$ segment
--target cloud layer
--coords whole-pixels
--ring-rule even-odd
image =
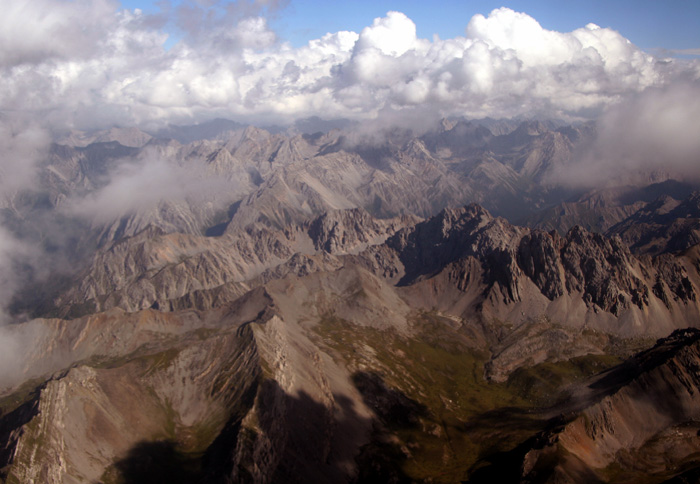
[[[8,119],[8,117],[0,117],[0,211],[12,212],[14,208],[11,201],[13,194],[32,186],[35,179],[35,165],[48,151],[50,137],[47,132],[36,124],[25,120],[21,115],[17,119]],[[7,320],[5,309],[22,280],[18,273],[20,267],[31,263],[36,260],[38,251],[36,246],[20,239],[3,225],[0,217],[0,326]]]
[[[638,175],[655,173],[662,178],[668,177],[700,183],[700,130],[697,123],[700,118],[700,82],[678,82],[658,88],[651,88],[612,107],[598,119],[597,135],[592,146],[579,156],[571,160],[569,164],[556,167],[551,181],[575,186],[590,187],[630,183]]]
[[[173,10],[150,16],[137,11],[120,10],[109,0],[35,1],[9,0],[0,25],[0,105],[5,113],[30,112],[57,127],[91,128],[118,125],[156,126],[170,122],[185,123],[221,116],[243,121],[282,123],[313,115],[371,120],[381,111],[420,107],[443,116],[453,115],[507,117],[516,115],[585,118],[597,115],[605,106],[629,94],[667,83],[679,69],[697,69],[695,65],[660,61],[636,47],[615,31],[590,24],[567,34],[543,29],[533,17],[504,8],[465,21],[465,36],[451,39],[419,39],[414,22],[400,12],[389,12],[359,32],[332,32],[297,49],[279,40],[268,26],[264,14],[278,7],[274,2],[239,2],[208,9],[193,1]],[[165,22],[177,22],[183,35],[174,47],[166,49]]]
[[[70,216],[77,216],[87,220],[96,226],[112,223],[124,216],[156,210],[162,202],[180,203],[190,201],[197,205],[206,204],[222,208],[218,206],[234,198],[238,189],[238,183],[216,175],[200,160],[194,159],[180,164],[176,158],[162,156],[154,150],[145,149],[136,159],[124,159],[117,162],[107,175],[108,182],[100,188],[83,196],[73,196],[68,198],[60,210]]]

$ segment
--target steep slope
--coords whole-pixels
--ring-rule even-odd
[[[191,235],[235,235],[251,227],[275,230],[306,223],[331,210],[362,208],[380,219],[400,215],[432,216],[444,208],[475,202],[500,215],[519,220],[532,212],[561,202],[576,193],[551,181],[548,174],[558,166],[572,161],[596,132],[588,125],[563,127],[550,123],[530,121],[519,123],[509,122],[492,132],[493,121],[444,120],[432,131],[418,137],[408,130],[387,130],[370,137],[353,127],[312,134],[285,134],[220,120],[184,129],[180,141],[155,137],[142,145],[143,133],[121,128],[102,133],[94,133],[53,145],[47,158],[37,165],[38,182],[32,189],[9,194],[0,202],[2,221],[17,237],[52,254],[50,272],[83,270],[97,247],[108,247],[154,226],[165,232]],[[565,221],[553,222],[557,227],[583,222],[592,229],[616,223],[639,207],[624,200],[603,198],[604,224],[597,223],[599,214],[594,206],[593,222],[586,210],[571,209]],[[58,284],[45,283],[30,275],[24,278],[24,294],[56,294]],[[15,303],[18,312],[47,304],[33,300]],[[129,198],[117,195],[128,190]]]
[[[573,200],[567,200],[545,209],[531,214],[518,221],[526,225],[546,231],[556,230],[562,235],[569,231],[574,225],[580,225],[590,231],[613,234],[607,231],[613,226],[621,223],[649,204],[662,197],[669,197],[674,200],[682,200],[690,196],[697,187],[690,183],[673,180],[667,180],[662,182],[653,183],[643,186],[628,185],[593,189],[581,194],[577,194]]]
[[[168,232],[203,233],[210,229],[221,234],[227,224],[232,232],[258,222],[277,228],[312,219],[329,210],[361,207],[381,218],[404,214],[428,217],[447,207],[476,201],[494,213],[513,220],[525,218],[530,213],[562,202],[577,193],[550,180],[549,175],[559,166],[571,162],[594,135],[595,128],[587,125],[556,128],[552,123],[526,121],[493,135],[488,128],[493,122],[445,121],[430,132],[419,137],[408,131],[384,131],[380,137],[365,137],[351,128],[312,135],[286,135],[222,120],[186,128],[180,142],[158,138],[145,141],[147,134],[124,128],[84,136],[84,141],[53,145],[49,156],[38,165],[39,184],[29,192],[20,192],[0,201],[17,226],[58,214],[73,219],[82,213],[91,225],[83,237],[107,245],[140,232],[150,224]],[[156,178],[178,172],[183,179],[173,183],[182,187],[159,187],[164,203],[127,204],[128,212],[95,217],[93,203],[112,182],[127,183],[138,172]],[[630,214],[632,209],[628,199],[604,197],[606,201],[580,201],[617,212],[601,224],[590,218],[598,215],[597,208],[565,208],[566,220],[539,223],[566,231],[572,224],[583,223],[590,229],[603,229]],[[145,168],[161,163],[155,172]]]
[[[220,446],[228,453],[229,435],[252,404],[261,370],[253,333],[240,325],[254,316],[249,308],[253,303],[256,311],[266,300],[251,298],[233,310],[205,315],[188,312],[166,316],[154,311],[131,314],[115,311],[73,321],[34,321],[17,326],[15,331],[29,331],[34,335],[35,351],[23,356],[24,379],[46,373],[52,375],[43,383],[31,379],[23,386],[34,390],[27,395],[20,387],[20,399],[3,399],[1,416],[4,482],[147,482],[150,476],[170,476],[171,482],[190,482],[203,477],[209,483],[229,473],[231,458],[222,458]]]
[[[658,342],[654,347],[637,355],[623,364],[596,377],[571,403],[577,407],[574,411],[563,415],[551,429],[526,442],[513,452],[512,458],[522,459],[520,468],[514,462],[509,470],[514,474],[521,473],[519,477],[510,475],[512,481],[529,482],[636,482],[640,483],[664,481],[682,473],[693,474],[690,470],[698,467],[697,457],[700,444],[698,433],[698,409],[700,353],[700,333],[696,330],[681,330]],[[472,482],[484,482],[497,476],[484,471],[483,481],[475,478]]]
[[[367,267],[404,288],[408,298],[423,306],[433,306],[463,317],[482,317],[516,322],[545,315],[560,324],[594,328],[626,335],[645,334],[664,335],[675,328],[698,324],[698,270],[692,255],[651,259],[635,257],[619,238],[607,238],[575,226],[565,237],[512,226],[503,219],[493,217],[480,207],[472,205],[461,209],[444,211],[433,218],[398,232],[383,245],[369,248],[362,256]]]
[[[23,427],[12,453],[12,467],[6,477],[6,482],[94,482],[99,479],[109,481],[112,476],[122,474],[127,482],[140,473],[170,475],[174,482],[184,482],[200,473],[217,471],[214,469],[198,469],[197,462],[225,426],[240,419],[242,411],[251,404],[249,393],[258,376],[255,351],[246,344],[244,336],[238,337],[234,333],[210,338],[185,338],[177,345],[172,345],[164,352],[132,357],[122,364],[107,361],[96,367],[80,364],[49,381],[38,391],[34,417]],[[178,465],[187,466],[192,460],[192,468],[185,467],[186,475],[178,475]],[[226,467],[226,462],[218,462],[215,467]]]
[[[148,230],[98,253],[79,283],[55,302],[63,315],[119,307],[130,311],[149,307],[184,308],[188,302],[200,301],[204,310],[215,300],[222,304],[267,281],[293,274],[301,276],[310,272],[333,270],[351,260],[400,287],[403,295],[420,307],[435,307],[458,316],[516,322],[545,316],[567,326],[588,327],[630,336],[644,334],[663,335],[679,327],[698,325],[700,276],[692,251],[684,255],[647,258],[634,256],[619,238],[607,238],[575,226],[565,237],[511,225],[502,218],[495,218],[476,204],[460,209],[449,209],[421,223],[409,218],[378,220],[359,210],[333,211],[308,223],[290,225],[284,232],[262,226],[211,238]]]
[[[189,311],[167,314],[149,310],[129,314],[117,310],[71,321],[37,320],[15,326],[16,331],[36,334],[36,351],[23,356],[23,371],[9,385],[0,415],[1,469],[6,482],[147,482],[156,476],[167,476],[173,482],[287,482],[293,479],[327,482],[346,481],[358,472],[354,457],[370,437],[373,416],[353,382],[351,370],[318,345],[318,333],[313,329],[331,310],[359,324],[375,325],[377,315],[395,315],[381,323],[382,330],[406,326],[407,306],[369,273],[348,269],[341,275],[320,272],[300,281],[295,278],[274,282],[268,289],[254,290],[230,305],[203,313]],[[356,305],[357,290],[364,286],[371,300]],[[23,379],[38,375],[52,374],[44,383],[42,378],[19,386]]]
[[[272,278],[261,287],[203,312],[188,310],[169,313],[151,310],[128,313],[118,310],[71,320],[36,320],[14,326],[13,331],[34,335],[35,349],[26,354],[14,381],[6,383],[0,425],[2,468],[6,482],[145,482],[166,474],[172,482],[347,482],[373,479],[453,482],[479,475],[480,459],[510,451],[548,426],[548,419],[563,407],[540,409],[541,402],[592,401],[611,391],[609,384],[594,391],[561,393],[561,388],[612,364],[634,347],[625,339],[558,326],[547,319],[499,322],[443,309],[430,298],[443,295],[425,290],[446,272],[439,267],[459,266],[467,252],[474,261],[472,277],[485,286],[477,256],[517,251],[529,230],[515,228],[473,205],[398,231],[389,242],[340,257],[345,263],[332,269]],[[354,252],[366,242],[350,228],[367,214],[353,212],[318,220],[315,232],[319,247],[341,248],[343,239]],[[427,271],[406,271],[389,279],[365,269],[368,254],[395,254],[395,264],[432,258],[429,247],[436,244],[445,256]],[[614,250],[614,245],[602,238],[585,242],[600,250]],[[487,272],[500,293],[501,272]],[[459,279],[453,280],[454,293],[460,293]],[[504,242],[494,247],[492,236]]]
[[[572,158],[574,145],[573,141],[581,131],[571,128],[574,133],[563,131],[550,130],[544,123],[536,121],[526,121],[519,125],[517,129],[507,134],[494,138],[490,145],[491,149],[500,156],[499,160],[511,167],[522,176],[542,184],[555,166],[560,165]]]
[[[361,209],[330,212],[311,222],[290,226],[284,231],[271,229],[264,226],[214,237],[170,233],[151,227],[96,254],[89,269],[80,275],[78,284],[57,299],[54,305],[59,315],[76,315],[118,307],[130,311],[151,307],[164,308],[182,306],[185,299],[201,310],[211,307],[202,301],[209,299],[203,292],[222,291],[227,294],[228,301],[271,279],[282,277],[290,273],[302,275],[306,272],[329,269],[340,266],[336,256],[361,250],[369,245],[383,242],[387,237],[415,220],[409,217],[381,220],[374,219]],[[196,304],[193,297],[203,303]]]
[[[700,325],[700,245],[695,244],[696,195],[682,203],[669,199],[641,207],[659,186],[590,192],[545,224],[574,225],[561,233],[515,226],[476,204],[449,209],[475,199],[512,218],[560,202],[573,192],[551,185],[551,171],[570,160],[594,134],[592,126],[562,127],[540,122],[478,124],[445,119],[435,131],[419,137],[401,128],[367,138],[358,132],[329,131],[306,136],[218,121],[165,133],[181,140],[148,139],[139,132],[113,131],[65,140],[74,146],[56,145],[41,168],[41,187],[3,199],[3,218],[22,239],[47,241],[45,220],[77,227],[66,245],[86,259],[74,259],[77,272],[45,293],[30,287],[22,309],[47,312],[47,295],[61,290],[48,314],[70,319],[35,319],[0,328],[0,340],[7,343],[0,378],[0,479],[4,482],[235,482],[495,482],[504,468],[508,482],[536,482],[551,479],[625,482],[625,478],[656,481],[697,472],[697,331],[677,333],[618,368],[586,380],[678,328]],[[73,203],[94,201],[126,171],[147,168],[153,159],[163,176],[176,171],[175,196],[139,206],[110,218],[86,218],[64,209]],[[609,225],[632,215],[609,236],[591,232],[574,222]]]
[[[457,318],[413,310],[387,282],[356,266],[348,265],[338,270],[276,280],[217,310],[164,313],[152,310],[130,313],[116,310],[71,321],[37,320],[16,326],[15,330],[41,334],[34,352],[25,355],[24,372],[3,393],[0,434],[5,482],[146,482],[162,474],[173,482],[345,482],[377,476],[423,480],[435,474],[436,456],[447,472],[438,480],[449,483],[464,477],[480,450],[494,444],[507,451],[514,437],[477,426],[481,414],[505,404],[528,405],[504,384],[487,384],[482,374],[489,346],[483,330]],[[529,426],[514,433],[526,436],[542,427],[535,416]],[[21,385],[24,378],[49,374]],[[474,417],[473,431],[464,424]]]
[[[620,236],[625,243],[635,252],[656,255],[661,253],[682,251],[700,243],[700,192],[695,192],[685,199],[678,201],[668,197],[663,197],[647,204],[625,220],[611,227],[608,233]]]

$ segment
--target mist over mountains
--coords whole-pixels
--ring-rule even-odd
[[[36,185],[10,192],[3,203],[4,227],[15,229],[7,232],[8,252],[15,248],[19,261],[23,252],[30,254],[24,271],[11,271],[19,281],[23,274],[41,279],[46,266],[59,270],[87,261],[90,250],[109,247],[123,238],[133,236],[148,228],[197,236],[231,234],[254,227],[274,230],[307,222],[330,210],[362,208],[375,217],[415,216],[424,218],[437,214],[441,209],[475,202],[515,223],[528,223],[565,233],[575,224],[602,232],[632,216],[646,204],[665,194],[679,201],[691,195],[696,180],[671,163],[621,179],[609,172],[607,189],[573,182],[563,174],[566,167],[573,174],[588,162],[580,156],[597,148],[599,138],[595,124],[563,125],[558,122],[444,119],[430,131],[420,134],[397,128],[367,137],[352,124],[339,131],[332,122],[325,132],[304,133],[294,125],[282,133],[221,120],[149,134],[135,128],[71,133],[49,146],[42,161],[33,166]],[[200,135],[206,137],[186,143],[162,136],[170,134],[184,141]],[[311,126],[321,121],[312,119],[297,124]],[[8,277],[8,288],[17,286]]]
[[[309,119],[287,128],[264,129],[223,120],[148,133],[136,128],[70,132],[52,142],[46,151],[34,151],[33,184],[6,193],[2,208],[6,272],[3,285],[6,325],[2,327],[2,475],[6,482],[142,482],[169,477],[174,482],[367,481],[393,479],[485,482],[497,474],[510,482],[527,482],[536,472],[578,483],[583,477],[607,480],[615,465],[659,479],[680,474],[670,466],[629,467],[619,451],[646,457],[662,434],[673,447],[665,457],[695,470],[692,457],[700,441],[683,430],[695,422],[693,411],[653,410],[665,424],[632,432],[624,443],[611,444],[593,427],[579,430],[580,421],[611,418],[603,398],[623,407],[643,405],[623,368],[656,339],[700,322],[700,209],[697,179],[672,164],[621,178],[610,175],[606,184],[571,183],[561,175],[600,145],[599,123],[451,118],[419,133],[401,126],[368,135],[355,123]],[[696,333],[678,332],[657,364],[693,368]],[[642,368],[652,401],[685,402],[683,382],[669,395],[654,371]],[[563,436],[557,448],[538,443],[552,435],[585,435],[598,454],[583,453]],[[575,457],[552,461],[558,447]],[[612,379],[616,383],[603,393],[595,389]]]
[[[358,32],[338,31],[293,48],[271,29],[267,18],[284,10],[280,1],[163,3],[156,14],[116,7],[110,0],[11,2],[0,24],[0,483],[537,482],[691,482],[700,474],[699,353],[700,301],[700,65],[697,61],[651,55],[612,29],[589,24],[569,32],[546,30],[531,16],[504,7],[465,20],[464,37],[419,39],[413,19],[393,10]],[[175,24],[179,37],[173,42],[165,32]]]

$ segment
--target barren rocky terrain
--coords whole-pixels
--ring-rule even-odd
[[[384,133],[381,142],[345,128],[313,133],[275,131],[223,121],[151,134],[132,129],[71,133],[57,140],[39,169],[41,185],[0,200],[2,222],[18,239],[41,252],[40,263],[18,263],[9,324],[0,327],[0,337],[13,345],[0,381],[0,483],[473,482],[684,482],[700,476],[699,397],[700,387],[700,231],[700,199],[693,183],[655,172],[637,177],[635,183],[592,189],[559,184],[553,174],[593,140],[596,126],[533,121],[486,124],[451,118],[421,136],[399,129]]]

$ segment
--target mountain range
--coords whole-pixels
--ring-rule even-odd
[[[0,335],[14,349],[0,380],[0,480],[5,483],[472,482],[691,482],[700,474],[699,351],[700,327],[700,197],[697,183],[669,173],[645,172],[595,188],[572,182],[567,173],[596,142],[596,124],[567,125],[561,122],[445,119],[424,134],[397,128],[369,132],[357,123],[310,119],[288,128],[260,128],[223,120],[147,133],[134,127],[60,134],[37,166],[34,186],[8,194],[0,203],[1,224],[35,256],[15,261],[9,324],[0,327]]]

